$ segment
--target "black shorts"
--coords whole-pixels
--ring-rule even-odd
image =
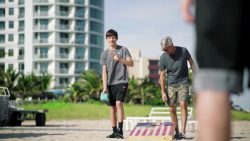
[[[125,97],[127,92],[128,86],[128,84],[126,83],[122,83],[120,84],[119,84],[108,86],[109,100],[109,101],[108,105],[110,106],[114,106],[116,105],[116,101],[119,101],[124,102]]]
[[[250,68],[249,54],[248,47],[249,49],[250,19],[250,4],[249,0],[196,0],[196,17],[197,45],[196,55],[197,61],[199,65],[199,70],[196,74],[194,80],[194,91],[205,90],[211,90],[228,91],[231,93],[237,93],[243,90],[243,72],[244,68]]]
[[[244,67],[250,67],[249,54],[249,45],[250,23],[250,4],[249,0],[197,0],[196,3],[196,19],[197,41],[197,50],[196,54],[198,63],[200,68],[219,69],[233,70],[238,71],[242,71]]]

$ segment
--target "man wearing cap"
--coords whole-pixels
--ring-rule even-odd
[[[186,48],[177,46],[174,46],[171,37],[167,36],[168,37],[164,37],[161,41],[161,45],[162,51],[164,51],[160,58],[160,84],[161,88],[162,100],[168,104],[170,108],[171,118],[172,121],[175,127],[175,133],[176,131],[175,138],[178,139],[185,139],[185,132],[187,117],[187,105],[186,101],[189,91],[188,72],[188,68],[187,61],[189,62],[193,73],[195,72],[196,68],[196,66],[190,54]],[[179,102],[181,110],[182,129],[181,133],[179,132],[178,125],[178,121],[176,111],[176,107]],[[166,89],[166,84],[165,86],[166,80],[168,85],[167,90]]]

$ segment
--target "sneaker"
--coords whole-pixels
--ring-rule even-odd
[[[180,133],[179,133],[179,137],[183,139],[187,139],[188,138],[184,135],[186,134]]]
[[[117,136],[117,134],[113,132],[113,133],[107,136],[106,138],[116,138]]]
[[[174,139],[177,140],[181,140],[183,138],[180,138],[179,134],[181,133],[177,133],[174,135]]]
[[[177,140],[186,139],[188,138],[184,135],[186,134],[180,133],[178,133],[174,135],[174,138]]]
[[[124,139],[123,134],[117,133],[116,134],[116,138],[120,139]]]

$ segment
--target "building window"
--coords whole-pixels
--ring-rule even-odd
[[[100,57],[101,54],[102,50],[101,48],[100,48],[91,47],[90,50],[90,58],[93,59],[98,59],[99,61]]]
[[[102,47],[104,46],[104,40],[103,36],[91,34],[90,37],[90,43],[93,44],[98,45]]]
[[[104,0],[90,0],[90,4],[93,5],[100,7],[104,7]]]
[[[0,8],[0,17],[5,17],[5,8]]]
[[[19,72],[23,73],[24,71],[24,64],[22,63],[18,65],[18,68]]]
[[[103,33],[104,29],[104,28],[103,24],[97,22],[91,21],[90,24],[90,30],[93,31],[101,33]]]
[[[84,31],[85,24],[84,20],[76,20],[75,30]]]
[[[14,52],[13,49],[9,49],[8,54],[10,57],[14,56]]]
[[[9,15],[14,15],[14,8],[9,8]]]
[[[59,85],[62,87],[66,87],[67,86],[69,82],[68,78],[59,78]]]
[[[82,7],[76,7],[75,16],[77,17],[84,18],[84,16],[85,12],[84,14],[85,9]]]
[[[0,58],[4,58],[5,56],[5,50],[4,49],[0,49]]]
[[[5,35],[4,34],[0,34],[0,43],[5,43]]]
[[[9,0],[9,2],[14,2],[14,0]]]
[[[78,33],[76,34],[76,38],[75,42],[78,44],[84,44],[85,38],[84,34],[80,33]]]
[[[8,36],[8,40],[9,42],[13,42],[14,40],[14,35],[13,34],[9,34]]]
[[[83,48],[78,47],[77,49],[76,47],[75,54],[75,59],[84,59],[84,57],[85,49]]]
[[[5,3],[5,0],[0,0],[0,3],[3,4]]]
[[[8,69],[9,69],[13,70],[14,69],[14,65],[12,64],[8,64]]]
[[[0,23],[0,30],[5,30],[5,23],[6,22],[2,21]]]
[[[99,62],[90,62],[90,69],[92,69],[98,72],[99,74],[101,71],[101,66]]]
[[[104,17],[104,13],[100,10],[91,8],[90,11],[90,17],[93,18],[103,21]]]
[[[12,28],[10,29],[14,28],[14,21],[9,21],[9,28]]]

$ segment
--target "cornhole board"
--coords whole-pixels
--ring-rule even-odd
[[[130,141],[172,141],[174,136],[174,127],[172,123],[170,122],[165,122],[161,123],[138,123],[131,132],[128,139]]]

